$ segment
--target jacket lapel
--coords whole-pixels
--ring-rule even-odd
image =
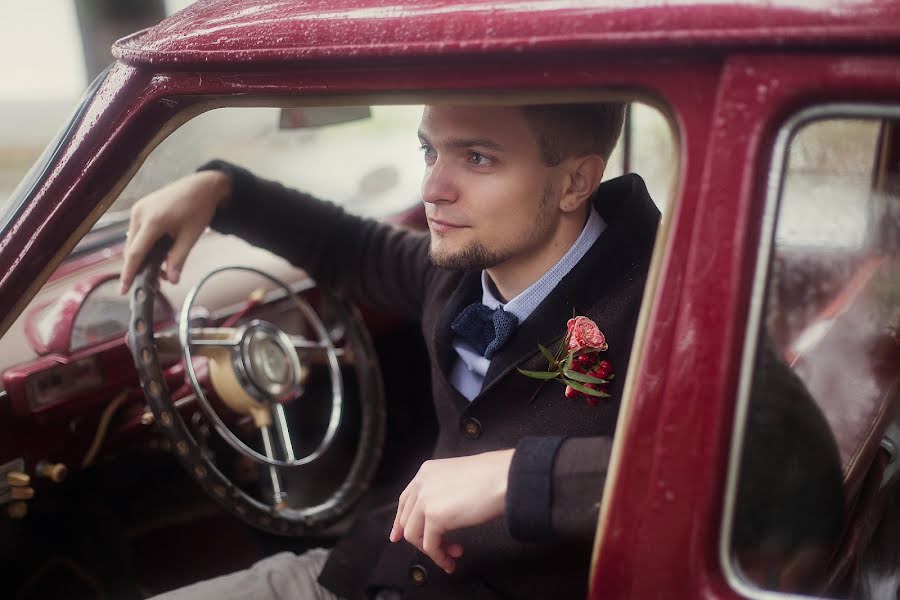
[[[440,369],[449,384],[451,371],[456,354],[452,346],[453,333],[450,327],[454,318],[468,305],[481,300],[481,281],[480,272],[465,272],[459,283],[441,310],[437,320],[434,335],[434,345]]]
[[[511,340],[493,359],[486,374],[482,390],[473,402],[487,394],[497,382],[520,364],[539,353],[538,346],[539,342],[554,351],[565,334],[567,321],[574,313],[588,315],[596,321],[601,330],[606,330],[604,315],[610,312],[605,301],[615,291],[610,289],[611,283],[619,280],[624,272],[651,253],[660,214],[646,192],[643,182],[638,176],[628,175],[604,183],[598,190],[593,203],[607,223],[607,228],[587,253],[561,281],[551,293],[520,326]]]
[[[490,391],[493,384],[521,363],[538,353],[538,343],[542,344],[555,352],[566,331],[566,322],[575,314],[594,313],[593,309],[598,297],[605,292],[609,259],[612,255],[608,229],[597,241],[579,263],[559,284],[554,290],[519,327],[510,342],[495,355],[486,374],[480,396]],[[597,321],[600,329],[604,329],[602,321]]]

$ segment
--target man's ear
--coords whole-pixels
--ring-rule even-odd
[[[587,154],[589,155],[573,156],[566,159],[559,165],[567,172],[567,184],[560,199],[559,208],[565,212],[572,212],[578,209],[589,199],[601,182],[606,164],[603,158],[595,154]]]

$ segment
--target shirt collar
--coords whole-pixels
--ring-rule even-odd
[[[508,301],[505,305],[496,298],[491,290],[491,281],[486,271],[482,271],[482,303],[492,309],[500,307],[516,316],[521,324],[552,291],[563,278],[581,259],[593,245],[605,229],[607,225],[597,211],[591,206],[590,214],[580,235],[563,257],[540,278],[518,295]]]

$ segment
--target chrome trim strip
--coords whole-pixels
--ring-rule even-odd
[[[758,588],[739,575],[739,568],[731,558],[731,540],[738,480],[753,369],[757,346],[757,334],[762,317],[765,289],[773,247],[776,220],[787,162],[790,140],[801,127],[815,121],[830,118],[900,119],[900,107],[838,103],[830,103],[802,110],[789,118],[780,129],[774,145],[769,178],[767,183],[759,250],[750,301],[748,320],[740,373],[730,454],[729,458],[722,526],[719,544],[719,561],[727,582],[732,589],[746,597],[759,600],[809,599],[809,596],[790,594]]]

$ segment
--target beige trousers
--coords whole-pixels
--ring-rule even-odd
[[[337,596],[319,585],[317,579],[329,554],[329,550],[317,548],[298,555],[287,551],[271,556],[256,563],[248,569],[204,581],[156,596],[151,600],[333,600],[341,600]]]

